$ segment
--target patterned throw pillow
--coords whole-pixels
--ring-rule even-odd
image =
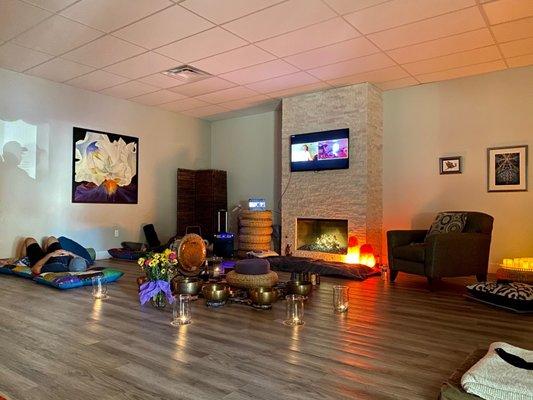
[[[467,286],[468,291],[473,297],[498,305],[522,311],[533,311],[533,285],[519,282],[482,282]]]
[[[466,224],[467,217],[467,213],[455,212],[444,212],[438,214],[425,238],[433,235],[438,234],[454,232],[462,232]]]

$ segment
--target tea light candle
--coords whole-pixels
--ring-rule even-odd
[[[92,288],[92,293],[93,297],[95,300],[99,300],[106,299],[107,297],[107,285],[105,277],[103,276],[98,275],[91,278]]]
[[[222,270],[220,265],[218,264],[213,267],[213,277],[217,277],[220,276]]]
[[[186,294],[180,294],[174,298],[172,317],[171,325],[176,326],[186,325],[192,323],[191,312],[191,306],[190,304],[191,300],[191,296]]]
[[[502,263],[503,267],[511,269],[528,271],[533,270],[533,258],[531,257],[522,257],[524,258],[504,259],[503,259]]]

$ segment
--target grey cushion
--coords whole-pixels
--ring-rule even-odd
[[[393,250],[393,254],[394,258],[397,258],[417,262],[424,263],[425,257],[425,244],[421,243],[413,243],[408,245],[395,247]]]
[[[467,220],[467,212],[443,212],[438,214],[431,227],[426,237],[426,238],[433,235],[438,234],[453,232],[459,233],[463,231],[465,227]]]
[[[253,275],[257,275],[266,274],[270,272],[270,264],[268,260],[264,259],[244,259],[236,262],[234,269],[235,272],[239,274]]]

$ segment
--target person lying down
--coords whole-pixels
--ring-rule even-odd
[[[47,272],[82,272],[87,270],[88,264],[86,260],[69,251],[64,250],[57,239],[52,236],[44,241],[43,247],[40,246],[34,238],[26,238],[24,242],[24,254],[29,260],[32,273],[36,275]]]

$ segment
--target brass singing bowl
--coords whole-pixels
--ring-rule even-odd
[[[229,288],[226,284],[216,283],[209,283],[203,286],[202,291],[204,298],[208,301],[226,301],[229,296]]]
[[[308,296],[310,293],[312,289],[312,285],[310,282],[290,281],[287,285],[287,289],[289,294],[294,294],[304,296]]]
[[[172,280],[172,292],[175,294],[187,294],[192,296],[196,296],[199,292],[201,288],[202,283],[199,278],[191,277],[183,277]]]
[[[249,292],[250,298],[254,304],[261,305],[270,305],[276,301],[278,296],[277,290],[269,287],[258,287],[250,290]]]

